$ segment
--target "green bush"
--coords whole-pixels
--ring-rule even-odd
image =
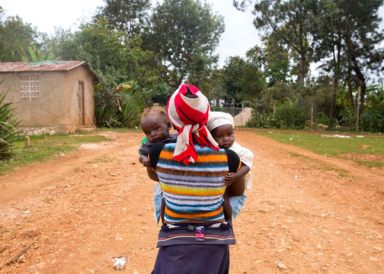
[[[95,112],[96,120],[97,127],[125,127],[132,128],[139,125],[140,117],[145,105],[146,99],[148,95],[146,91],[142,88],[134,81],[130,81],[117,85],[114,89],[110,91],[105,88],[96,89],[95,96],[95,100],[96,108]]]
[[[276,125],[276,120],[274,120],[271,114],[265,113],[254,113],[251,118],[247,123],[246,125],[247,127],[264,128],[268,128],[275,127]]]
[[[329,121],[329,117],[323,112],[322,112],[318,114],[317,115],[315,119],[316,123],[319,124],[328,125]]]
[[[283,128],[291,128],[300,129],[304,128],[305,124],[305,118],[304,113],[302,109],[297,103],[288,101],[281,104],[276,108],[275,117],[278,127]]]
[[[363,127],[365,131],[378,132],[384,132],[384,88],[380,88],[376,87],[378,88],[372,90],[368,96],[366,100],[365,111],[363,117]]]
[[[134,81],[130,81],[125,83],[121,84],[116,88],[118,101],[119,105],[119,119],[121,123],[124,127],[132,128],[138,126],[140,121],[140,117],[144,107],[146,95],[146,91],[142,88]]]
[[[18,138],[17,122],[14,118],[13,109],[11,104],[5,102],[5,98],[6,94],[0,92],[0,161],[10,159],[12,156],[12,152],[13,142],[17,140]]]
[[[121,124],[119,120],[118,109],[118,101],[115,95],[110,91],[102,89],[95,89],[95,115],[96,123],[97,127],[110,127],[108,128],[117,127],[121,127]]]

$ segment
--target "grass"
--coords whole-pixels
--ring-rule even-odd
[[[257,129],[256,131],[259,133],[284,143],[296,145],[322,155],[351,159],[359,164],[371,167],[384,167],[384,137],[377,134],[360,134],[333,132],[326,131],[322,132],[289,130],[265,129]],[[336,136],[342,137],[345,136],[349,136],[349,138],[336,138]]]
[[[94,135],[94,132],[86,132],[74,135],[73,135],[33,136],[30,137],[30,145],[26,146],[24,140],[15,141],[13,150],[14,156],[11,160],[5,161],[0,161],[0,174],[3,174],[16,168],[16,167],[26,165],[35,162],[40,162],[61,154],[67,153],[74,150],[83,143],[93,143],[97,142],[108,141],[109,139],[103,136],[98,135]]]

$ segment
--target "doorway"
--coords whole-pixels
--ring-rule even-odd
[[[80,126],[86,125],[85,124],[85,107],[84,90],[84,82],[80,81],[78,83],[78,100],[79,118],[79,122]]]

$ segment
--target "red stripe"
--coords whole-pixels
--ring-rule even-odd
[[[179,92],[175,97],[175,98],[174,102],[177,113],[181,121],[185,124],[201,124],[199,125],[205,124],[208,118],[209,105],[207,106],[207,110],[204,111],[206,112],[201,112],[189,106],[182,98]]]

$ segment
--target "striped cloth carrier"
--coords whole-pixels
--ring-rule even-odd
[[[224,221],[223,206],[223,195],[225,191],[223,176],[229,172],[227,155],[224,149],[217,150],[197,145],[194,147],[198,156],[195,162],[188,165],[173,160],[173,154],[176,144],[171,143],[164,146],[159,156],[156,170],[164,196],[165,202],[164,221],[169,224],[186,223],[216,223]]]

